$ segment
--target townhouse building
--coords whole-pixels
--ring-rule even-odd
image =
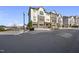
[[[69,16],[68,23],[69,26],[79,26],[79,16]]]
[[[63,27],[68,27],[68,21],[69,17],[67,16],[63,16]]]
[[[29,11],[28,14],[29,18],[29,22],[32,21],[32,27],[37,28],[51,28],[64,27],[70,27],[74,25],[79,26],[79,16],[62,16],[62,15],[57,13],[56,11],[50,12],[48,12],[42,7],[37,8],[29,7]]]
[[[63,25],[63,16],[59,14],[57,17],[57,21],[58,27],[62,27]]]
[[[62,20],[63,22],[62,17],[62,16],[56,13],[56,11],[51,12],[47,12],[44,8],[40,7],[38,8],[34,8],[30,7],[29,10],[29,14],[28,12],[29,17],[29,21],[32,21],[32,26],[35,28],[53,28],[57,27],[57,24],[60,24],[61,27],[63,23]]]

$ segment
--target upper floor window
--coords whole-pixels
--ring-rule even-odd
[[[49,19],[46,20],[49,21]]]
[[[36,17],[34,16],[33,15],[33,20],[36,21]]]
[[[36,19],[33,19],[33,21],[36,21]]]
[[[40,11],[40,15],[44,15],[43,11]]]
[[[37,10],[33,9],[34,12],[37,12],[35,11]]]
[[[37,16],[33,16],[34,20],[36,17]]]

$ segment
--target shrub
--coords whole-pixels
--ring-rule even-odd
[[[30,31],[34,31],[34,28],[30,28]]]
[[[5,31],[5,28],[4,27],[0,27],[0,31]]]
[[[74,25],[70,27],[78,28],[78,26],[76,25]]]

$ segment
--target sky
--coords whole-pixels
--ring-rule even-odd
[[[28,12],[29,6],[0,6],[0,25],[10,26],[15,24],[22,25],[23,25],[23,13],[24,11],[26,15],[24,16],[26,16],[25,19],[26,25],[28,22]],[[53,12],[54,9],[57,13],[59,13],[64,16],[74,16],[78,15],[79,17],[79,6],[40,6],[44,8],[46,8],[44,9],[48,12],[51,12],[49,11]],[[35,7],[37,6],[32,6]],[[39,7],[38,5],[37,7]]]
[[[28,15],[27,17],[28,9],[26,6],[0,6],[0,25],[4,25],[9,26],[16,24],[23,25],[23,12],[25,12],[26,16],[27,19]],[[26,22],[27,24],[27,20],[26,18]]]

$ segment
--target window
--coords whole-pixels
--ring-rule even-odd
[[[37,10],[33,9],[34,12],[37,12],[35,11]]]
[[[43,15],[43,11],[40,11],[40,14]]]
[[[36,21],[36,19],[32,19],[35,21]]]
[[[49,21],[49,19],[46,20]]]
[[[36,21],[36,17],[34,16],[33,15],[33,20]]]
[[[34,19],[37,17],[33,16]]]
[[[40,21],[44,21],[44,17],[42,16],[40,16]]]

